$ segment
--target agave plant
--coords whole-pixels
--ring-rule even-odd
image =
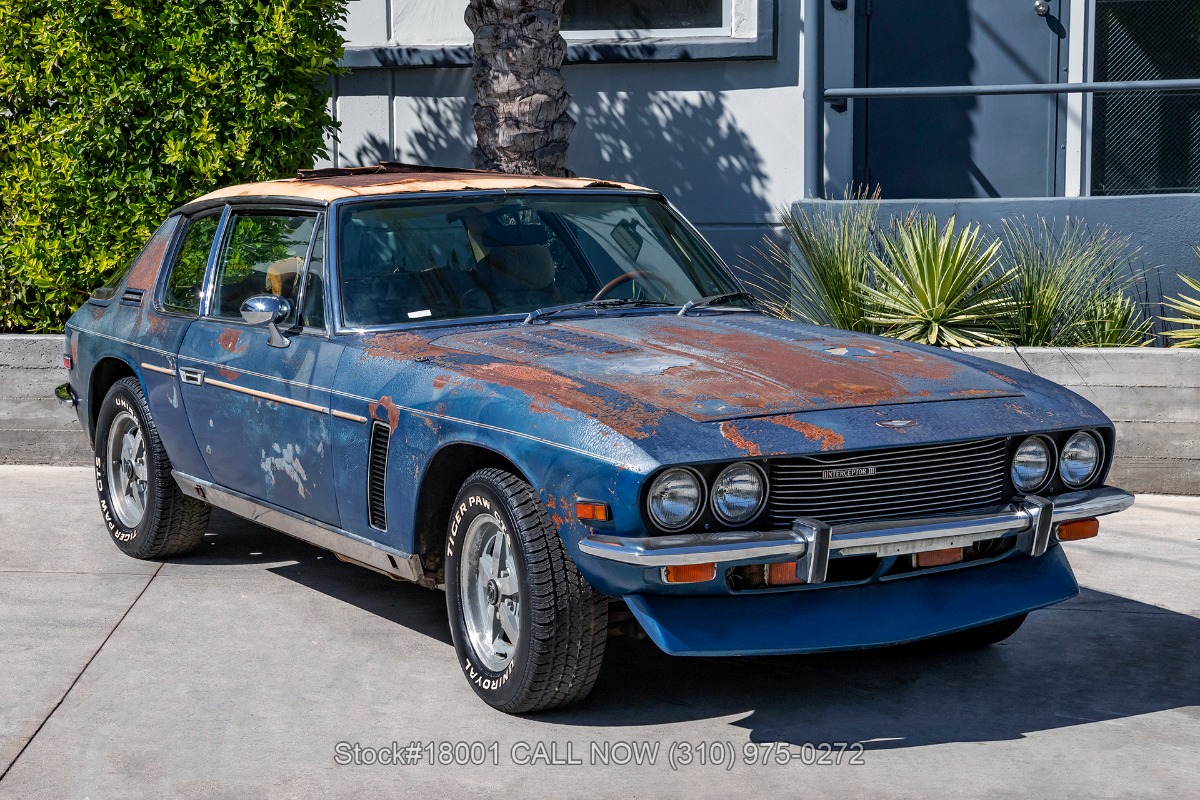
[[[1161,317],[1165,321],[1187,326],[1180,329],[1166,331],[1164,335],[1174,340],[1173,347],[1181,347],[1200,348],[1200,298],[1190,297],[1182,294],[1176,297],[1165,300],[1164,305],[1180,313],[1181,317]],[[1190,288],[1200,293],[1200,281],[1179,273],[1178,277],[1184,281]]]
[[[902,339],[943,346],[971,346],[1004,344],[1002,321],[1011,312],[1012,302],[1003,290],[1010,273],[997,270],[996,259],[999,242],[983,246],[980,227],[972,225],[956,232],[954,216],[939,230],[935,217],[913,215],[895,225],[881,240],[883,255],[869,254],[876,286],[864,288],[864,293],[871,306],[870,321],[883,327],[885,334]]]
[[[1107,227],[1091,228],[1081,221],[1068,218],[1059,234],[1047,219],[1039,217],[1034,226],[1021,219],[1004,221],[1000,259],[1013,275],[1006,288],[1013,305],[1005,326],[1012,343],[1025,346],[1133,346],[1147,343],[1152,322],[1143,307],[1127,296],[1127,292],[1141,277],[1129,266],[1138,252],[1129,248],[1129,237],[1113,235]]]
[[[757,251],[782,277],[761,279],[755,287],[763,298],[766,309],[775,316],[858,331],[872,331],[864,290],[871,284],[870,253],[874,252],[879,193],[847,195],[847,204],[821,204],[810,212],[781,209],[780,213],[787,235],[787,244],[768,241],[764,250]]]

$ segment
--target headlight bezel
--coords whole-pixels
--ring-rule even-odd
[[[769,480],[765,470],[759,465],[750,461],[738,461],[727,465],[720,469],[710,484],[708,492],[708,505],[714,517],[723,524],[733,527],[740,527],[751,523],[758,519],[767,507],[770,491]],[[720,509],[717,502],[717,488],[722,478],[728,471],[741,467],[747,467],[757,474],[761,487],[761,491],[757,505],[752,513],[743,520],[734,520],[727,517]]]
[[[1009,460],[1008,478],[1017,493],[1026,495],[1033,494],[1046,488],[1058,472],[1058,452],[1057,445],[1051,437],[1043,434],[1035,434],[1021,439],[1016,445]],[[1045,471],[1037,483],[1028,488],[1019,484],[1016,477],[1017,458],[1020,451],[1027,443],[1035,441],[1041,443],[1047,452],[1047,465]]]
[[[663,531],[674,533],[682,531],[695,524],[702,514],[708,503],[709,487],[703,475],[696,469],[692,467],[679,465],[666,468],[656,475],[647,484],[644,508],[650,522]],[[668,476],[676,472],[681,472],[690,475],[696,482],[699,488],[699,496],[695,507],[689,516],[682,524],[670,525],[664,522],[655,514],[653,506],[654,490],[657,485]]]
[[[1106,460],[1105,441],[1098,431],[1091,429],[1081,429],[1071,433],[1065,440],[1058,453],[1056,474],[1065,487],[1074,490],[1082,489],[1094,483],[1104,466]],[[1064,473],[1063,468],[1066,462],[1064,455],[1071,441],[1080,435],[1090,438],[1096,447],[1096,459],[1091,470],[1082,481],[1070,481]]]

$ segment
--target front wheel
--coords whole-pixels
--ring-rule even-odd
[[[603,657],[607,627],[607,599],[588,584],[577,569],[531,485],[499,469],[482,469],[470,476],[454,501],[447,538],[445,565],[446,596],[453,642],[463,671],[475,692],[487,703],[510,714],[558,708],[584,698],[595,683]]]

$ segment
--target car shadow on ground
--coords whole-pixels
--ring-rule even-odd
[[[1034,614],[1012,638],[998,645],[970,652],[945,652],[923,643],[877,650],[798,656],[706,658],[671,657],[643,637],[611,635],[601,675],[590,697],[576,707],[531,716],[548,724],[596,727],[629,727],[733,717],[729,724],[749,730],[752,742],[862,742],[867,749],[887,749],[955,742],[980,742],[1018,739],[1035,732],[1200,705],[1200,619],[1085,587],[1078,598]],[[449,645],[444,595],[340,562],[324,551],[224,514],[214,516],[209,545],[178,563],[233,564],[295,562],[268,568],[271,572]]]

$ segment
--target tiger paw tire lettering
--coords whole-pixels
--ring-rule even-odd
[[[468,478],[452,506],[447,535],[445,566],[446,597],[453,641],[463,672],[475,692],[490,705],[512,714],[562,707],[586,696],[597,678],[603,657],[607,627],[607,598],[590,586],[577,569],[532,486],[508,472],[492,468],[479,470]]]
[[[94,461],[95,477],[103,519],[113,541],[126,555],[141,559],[163,558],[184,554],[196,548],[205,536],[211,508],[208,504],[183,494],[172,476],[172,467],[158,435],[140,383],[136,378],[128,377],[116,382],[105,397],[97,418]]]

